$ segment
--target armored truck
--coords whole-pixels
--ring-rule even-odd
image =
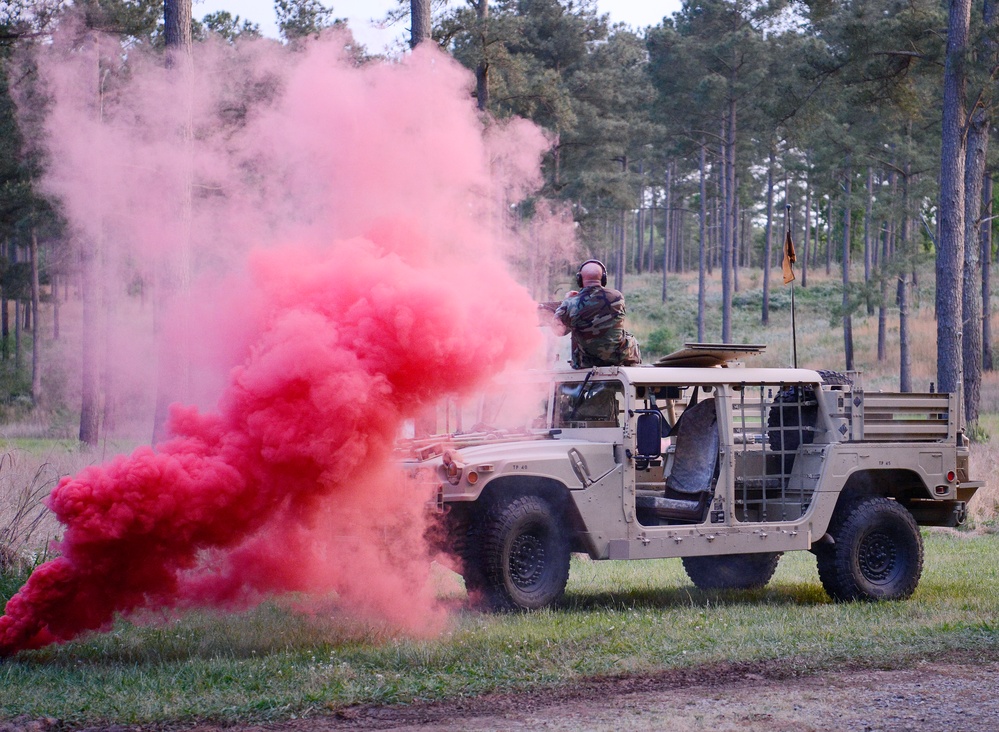
[[[787,368],[752,368],[739,361],[762,348],[692,344],[656,365],[534,372],[508,385],[508,395],[535,407],[514,430],[480,422],[470,430],[409,442],[410,467],[429,482],[441,549],[453,556],[472,599],[491,609],[538,609],[557,603],[565,592],[572,552],[598,560],[680,558],[691,581],[700,589],[747,589],[767,584],[784,552],[800,550],[814,553],[823,587],[835,601],[905,599],[915,591],[924,564],[920,526],[956,526],[965,520],[967,503],[982,484],[972,479],[959,394],[864,391],[860,375]]]

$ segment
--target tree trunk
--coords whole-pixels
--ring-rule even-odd
[[[832,250],[832,245],[834,233],[833,220],[833,203],[834,195],[830,194],[828,198],[827,217],[827,232],[825,252],[826,259],[825,264],[826,275],[831,276]]]
[[[19,298],[15,300],[15,311],[14,358],[15,369],[19,371],[22,364],[21,339],[22,328],[21,305],[21,300]]]
[[[637,211],[635,223],[636,246],[633,266],[637,275],[643,273],[643,268],[645,253],[645,239],[646,221],[645,208],[640,206]],[[644,190],[642,195],[644,196]]]
[[[180,297],[184,300],[183,317],[187,318],[187,300],[190,296],[191,266],[191,230],[193,218],[193,180],[190,163],[184,162],[181,198],[177,202],[178,210],[175,233],[176,260],[166,253],[158,264],[157,283],[154,293],[153,331],[158,341],[162,338],[164,317],[170,303]],[[164,437],[169,404],[189,396],[191,347],[187,339],[168,348],[165,343],[158,343],[157,374],[157,390],[154,409],[152,443],[157,445]],[[166,27],[167,64],[189,78],[192,70],[191,0],[164,0],[164,16]],[[182,160],[189,161],[194,134],[191,98],[193,91],[188,88],[178,102],[187,106],[182,143],[183,147]],[[114,423],[115,400],[111,375],[109,371],[103,374],[105,389],[105,430]],[[193,324],[186,321],[179,330],[186,335]],[[106,341],[105,348],[110,349],[110,341]]]
[[[772,145],[769,152],[769,162],[767,174],[766,215],[763,266],[763,289],[761,323],[765,326],[769,324],[770,271],[771,267],[772,230],[773,222],[773,207],[774,185],[773,181],[775,161],[775,152]]]
[[[616,264],[614,276],[614,288],[623,292],[623,286],[624,270],[626,262],[626,240],[627,236],[626,217],[626,210],[622,208],[620,213],[618,249],[616,257]]]
[[[864,223],[864,275],[866,308],[868,316],[874,315],[874,304],[869,287],[871,276],[873,254],[872,250],[871,225],[873,214],[874,186],[873,168],[868,165],[866,190],[867,196]]]
[[[912,364],[910,344],[909,298],[908,274],[910,270],[911,236],[910,193],[910,164],[906,163],[903,176],[903,199],[900,240],[898,248],[900,255],[898,298],[899,310],[899,332],[900,392],[912,392]]]
[[[99,340],[98,315],[98,307],[97,260],[95,243],[87,237],[81,244],[81,267],[83,280],[82,287],[84,334],[82,344],[81,412],[79,436],[79,441],[93,447],[99,440],[98,345]]]
[[[981,365],[984,370],[989,371],[993,370],[991,327],[990,280],[992,241],[993,179],[991,174],[983,171],[982,180],[983,185],[981,210],[984,214],[980,232],[981,252],[982,319],[981,342]],[[983,0],[983,23],[985,31],[982,42],[982,55],[985,60],[985,65],[993,69],[992,74],[994,84],[995,65],[999,60],[999,40],[996,36],[996,31],[999,26],[999,0]],[[988,99],[994,103],[994,86],[984,90]],[[966,241],[966,246],[976,246],[980,239],[973,237]],[[992,121],[994,106],[990,103],[987,107],[989,122]],[[986,132],[985,145],[988,146],[988,133]]]
[[[486,58],[487,38],[487,25],[489,14],[488,0],[476,0],[476,11],[479,23],[479,30],[480,36],[479,40],[481,57],[476,67],[476,96],[478,109],[483,112],[487,111],[490,99],[489,84],[489,64]]]
[[[880,287],[880,303],[878,313],[878,328],[877,357],[879,362],[884,362],[887,358],[887,319],[890,267],[894,251],[895,225],[895,218],[892,214],[885,220],[879,269]],[[891,201],[897,201],[898,175],[893,169],[888,180]]]
[[[645,198],[644,160],[639,160],[639,169],[638,205],[635,226],[636,242],[633,265],[636,274],[641,274],[644,256],[645,216],[644,202]]]
[[[983,191],[984,219],[981,230],[982,294],[982,357],[983,369],[988,372],[993,370],[991,323],[991,300],[990,296],[991,288],[992,232],[993,200],[993,174],[987,174],[984,179]]]
[[[719,163],[718,178],[716,193],[713,199],[712,222],[709,230],[711,234],[711,247],[709,251],[709,274],[713,274],[715,270],[720,268],[721,264],[722,243],[724,228],[722,199],[724,188],[724,172],[720,169],[724,166]]]
[[[852,186],[853,176],[850,164],[851,155],[847,154],[846,159],[846,179],[844,209],[844,224],[842,258],[842,279],[843,291],[842,298],[845,366],[847,371],[852,371],[854,367],[854,360],[852,330],[852,317],[850,309],[850,278],[851,246]]]
[[[801,286],[804,290],[807,286],[808,260],[809,252],[811,248],[811,213],[812,191],[810,183],[810,167],[806,169],[805,182],[806,196],[804,222],[802,242],[801,271]]]
[[[164,0],[164,40],[168,51],[179,50],[189,54],[192,47],[192,0]]]
[[[885,268],[891,229],[887,221],[881,237],[881,265],[879,269],[879,294],[877,344],[877,361],[882,364],[887,358],[887,309],[888,287],[888,275]]]
[[[740,246],[742,232],[741,232],[740,209],[738,197],[734,196],[733,200],[732,227],[732,256],[731,260],[732,264],[732,292],[737,294],[740,290],[739,278],[741,253]],[[738,190],[739,180],[737,175],[733,186],[733,190]]]
[[[689,269],[689,264],[687,258],[689,251],[684,245],[685,240],[683,234],[685,230],[686,224],[687,211],[685,207],[685,203],[681,198],[680,205],[676,207],[678,214],[675,227],[676,231],[675,241],[678,254],[680,273],[686,273]]]
[[[9,340],[10,336],[9,327],[9,300],[6,292],[0,294],[0,321],[2,321],[2,327],[0,327],[0,331],[2,331],[2,357],[3,361],[9,360]]]
[[[55,272],[50,272],[50,284],[52,299],[53,311],[53,340],[59,341],[60,336],[60,298],[58,292],[58,287],[60,279]]]
[[[411,36],[410,45],[414,50],[420,43],[431,40],[431,4],[430,0],[411,0]]]
[[[962,322],[965,326],[962,342],[962,355],[965,416],[968,423],[977,422],[981,395],[982,353],[981,263],[980,259],[979,232],[981,226],[982,194],[988,144],[989,120],[985,111],[979,108],[972,114],[966,140],[965,183],[965,216],[963,276],[962,289]]]
[[[964,377],[962,359],[962,294],[964,254],[964,185],[966,141],[965,136],[967,71],[966,66],[970,20],[971,0],[950,0],[943,93],[939,223],[940,230],[936,263],[937,359],[937,378],[939,391],[952,394],[959,389]]]
[[[731,343],[732,297],[732,287],[733,275],[732,271],[733,237],[735,210],[734,200],[735,176],[734,160],[730,157],[734,154],[734,142],[730,137],[735,127],[734,113],[735,104],[734,99],[729,102],[728,119],[722,123],[724,156],[722,165],[724,182],[723,201],[723,222],[722,261],[721,265],[723,302],[722,325],[722,343]]]
[[[648,231],[649,242],[644,265],[645,270],[649,272],[654,272],[655,232],[655,227],[658,208],[658,193],[657,188],[653,185],[649,219],[649,233]]]
[[[42,397],[41,376],[41,330],[39,326],[38,315],[40,305],[37,232],[34,225],[31,230],[31,248],[30,252],[31,262],[31,309],[33,313],[32,366],[32,399],[34,406],[39,406]]]
[[[666,169],[665,192],[664,215],[664,244],[662,264],[663,264],[662,279],[661,302],[667,303],[669,276],[669,263],[671,247],[672,233],[671,221],[672,215],[672,165],[670,164]]]
[[[700,197],[698,275],[697,341],[704,342],[705,295],[706,283],[707,249],[708,243],[706,221],[707,214],[706,155],[706,140],[702,137],[700,146],[699,167],[699,189]]]

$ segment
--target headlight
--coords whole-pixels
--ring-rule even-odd
[[[461,480],[463,470],[463,466],[453,458],[454,457],[450,451],[446,451],[442,458],[444,476],[451,485],[457,485]]]

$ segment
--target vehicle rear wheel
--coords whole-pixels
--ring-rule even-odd
[[[906,599],[914,592],[921,576],[923,560],[923,545],[919,529],[910,512],[897,502],[881,496],[872,496],[849,503],[837,509],[829,529],[835,543],[816,548],[819,577],[828,594],[837,601]]]
[[[527,495],[496,506],[489,512],[483,531],[482,561],[484,597],[491,608],[498,610],[539,609],[557,602],[563,595],[568,577],[570,556],[569,543],[563,523],[547,501],[537,496]]]
[[[740,590],[764,587],[770,580],[775,572],[782,553],[754,553],[748,554],[690,557],[684,557],[682,560],[685,571],[696,587],[702,590],[720,590],[731,589]]]

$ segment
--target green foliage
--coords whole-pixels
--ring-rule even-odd
[[[241,20],[240,15],[233,15],[224,9],[205,15],[199,23],[195,21],[193,36],[198,39],[206,39],[213,34],[232,44],[242,38],[255,38],[261,36],[260,25],[247,20]]]
[[[594,217],[603,222],[609,211],[633,206],[637,192],[637,180],[629,160],[640,157],[634,152],[652,141],[646,111],[652,91],[644,72],[646,55],[642,38],[625,28],[609,29],[605,18],[598,15],[594,1],[568,2],[561,0],[506,0],[494,4],[487,19],[480,19],[468,7],[447,14],[434,36],[469,68],[489,67],[490,111],[500,117],[515,115],[530,119],[559,137],[557,144],[545,161],[546,184],[544,195],[576,202],[575,213],[578,220]]]
[[[30,573],[29,569],[22,567],[11,567],[12,559],[0,559],[0,613],[2,613],[8,600],[19,590],[27,580]],[[0,547],[0,555],[7,556],[5,547]]]
[[[13,357],[0,362],[0,421],[7,422],[17,421],[24,418],[34,405],[31,395],[31,377],[30,368],[25,365],[31,361],[22,357],[20,364]],[[15,348],[14,335],[10,334],[0,345],[3,354],[13,354]],[[31,346],[31,339],[22,333],[22,348],[27,352]]]
[[[286,40],[291,41],[319,35],[324,29],[332,27],[344,21],[335,18],[333,9],[325,6],[321,0],[275,0],[274,5],[279,29],[282,35]]]
[[[150,40],[162,23],[163,4],[161,0],[76,0],[75,5],[83,8],[86,26],[93,29],[126,37],[137,40]]]
[[[979,421],[975,421],[966,425],[965,430],[965,434],[972,443],[983,444],[990,442],[990,435],[986,427]]]
[[[678,349],[683,345],[681,340],[675,335],[671,328],[663,326],[656,329],[651,332],[643,344],[643,360],[647,361],[651,361],[658,357],[664,356]]]
[[[30,299],[31,293],[31,284],[32,276],[30,263],[24,262],[7,263],[4,258],[0,258],[0,286],[8,299],[26,301]]]

